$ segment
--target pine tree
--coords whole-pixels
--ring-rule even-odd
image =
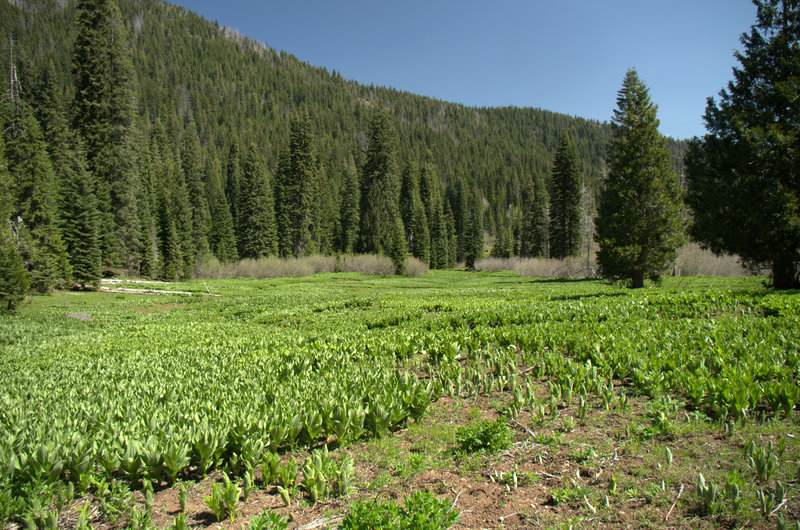
[[[414,161],[409,161],[405,166],[402,172],[401,180],[400,201],[399,205],[402,219],[406,229],[407,239],[412,217],[414,194],[419,198],[419,186],[417,180],[417,174],[418,170],[417,165]]]
[[[161,256],[160,267],[162,278],[170,280],[190,278],[194,267],[194,254],[190,248],[193,243],[192,230],[192,210],[179,156],[165,139],[155,134],[153,138],[153,150],[156,161],[155,173],[158,184],[158,216],[159,222],[158,245]]]
[[[84,288],[98,286],[101,273],[101,246],[99,226],[99,212],[95,195],[95,182],[87,170],[84,151],[75,133],[69,128],[59,82],[54,66],[51,61],[43,73],[38,89],[41,95],[38,110],[41,122],[44,126],[42,131],[56,177],[54,184],[58,196],[57,203],[58,229],[68,254],[71,268],[72,280]]]
[[[735,53],[740,66],[734,69],[734,80],[719,94],[719,102],[709,98],[705,114],[707,134],[691,143],[686,159],[688,192],[687,201],[693,212],[692,236],[717,253],[736,253],[749,264],[771,266],[773,286],[777,289],[800,289],[800,163],[798,157],[800,110],[800,3],[787,0],[756,1],[757,21],[748,34],[742,36],[744,51]]]
[[[504,212],[500,214],[500,219],[497,226],[495,238],[495,243],[492,249],[492,256],[502,258],[510,258],[512,254],[513,243],[513,239],[510,214],[509,212]]]
[[[141,186],[139,192],[139,218],[140,234],[139,238],[140,244],[139,269],[138,274],[145,278],[154,278],[158,275],[158,271],[159,195],[158,191],[159,185],[154,165],[154,155],[148,139],[142,137],[142,145],[139,149],[140,157],[139,161]]]
[[[252,145],[243,165],[242,176],[240,220],[242,228],[240,257],[245,258],[259,258],[277,253],[277,239],[272,188],[262,162],[256,153],[256,147]]]
[[[65,179],[62,195],[63,199],[63,212],[62,233],[72,268],[72,280],[84,288],[98,286],[101,274],[101,255],[99,217],[95,196],[94,183],[86,167],[80,146],[74,143],[69,150],[73,153],[65,158],[64,163],[68,165],[63,168]]]
[[[340,218],[341,220],[341,239],[340,248],[343,253],[352,253],[358,245],[359,230],[360,224],[360,191],[358,175],[352,156],[349,156],[345,165],[342,185]]]
[[[239,208],[241,200],[240,195],[241,169],[241,162],[238,144],[235,139],[230,146],[227,160],[225,184],[225,193],[229,209],[231,215],[238,248],[240,237]]]
[[[75,82],[74,125],[84,142],[89,169],[99,183],[97,200],[109,202],[100,205],[100,210],[113,215],[113,225],[117,244],[115,248],[104,245],[106,255],[103,260],[130,270],[136,270],[140,250],[138,218],[136,199],[139,183],[134,154],[135,133],[133,114],[132,68],[127,31],[117,7],[112,0],[81,0],[78,5],[77,34],[74,45],[73,70]]]
[[[597,240],[600,248],[597,258],[603,275],[608,278],[629,280],[632,288],[643,287],[645,276],[655,280],[677,256],[677,249],[685,240],[685,226],[682,196],[677,176],[673,171],[670,156],[665,146],[665,141],[658,131],[655,105],[651,102],[647,88],[634,70],[628,70],[619,94],[612,124],[613,138],[610,147],[609,174],[601,194],[596,225]]]
[[[315,227],[313,245],[316,252],[328,255],[338,249],[338,242],[340,238],[340,230],[339,207],[340,203],[339,188],[325,166],[320,165],[317,174],[317,184],[315,188],[314,204],[312,209],[313,221]]]
[[[319,169],[317,165],[311,121],[306,114],[303,118],[292,121],[288,154],[278,175],[276,215],[278,223],[279,245],[280,254],[284,256],[303,256],[314,252],[314,237],[316,229],[314,208],[317,191]]]
[[[552,168],[552,190],[550,194],[550,220],[549,253],[550,257],[558,259],[576,255],[580,252],[581,236],[581,181],[576,154],[568,138],[565,134],[561,139]]]
[[[193,248],[194,241],[193,234],[193,222],[191,201],[177,152],[173,152],[169,165],[171,174],[169,180],[171,184],[169,191],[171,199],[171,209],[176,231],[177,241],[182,259],[180,270],[180,279],[190,279],[194,269],[196,255]]]
[[[191,244],[187,250],[191,255],[188,259],[193,263],[196,257],[207,255],[210,251],[208,238],[211,227],[211,217],[204,179],[204,169],[200,151],[200,146],[194,121],[190,120],[183,132],[181,146],[181,165],[186,183],[192,214]]]
[[[445,217],[445,205],[446,201],[439,176],[430,160],[430,154],[426,154],[426,161],[422,164],[419,182],[420,195],[425,211],[427,219],[430,243],[430,253],[429,267],[436,269],[444,269],[448,267],[449,257],[448,227]]]
[[[467,234],[469,238],[469,243],[466,250],[465,265],[467,269],[474,270],[477,261],[483,258],[484,252],[483,204],[479,195],[475,192],[470,203],[468,229]]]
[[[464,178],[457,178],[454,186],[450,186],[452,190],[451,194],[452,198],[449,202],[452,206],[456,242],[455,257],[456,261],[465,261],[468,248],[470,244],[469,231],[469,194],[467,190],[467,185]]]
[[[457,263],[456,255],[457,257],[457,244],[455,232],[455,225],[454,216],[448,200],[444,200],[444,207],[443,220],[445,228],[446,238],[446,251],[447,257],[443,268],[454,268]]]
[[[521,239],[520,246],[522,257],[546,257],[548,252],[549,226],[549,196],[544,180],[540,175],[532,179],[526,179],[522,186],[521,195],[522,208],[520,234]]]
[[[209,238],[210,249],[221,262],[232,262],[238,258],[233,220],[225,196],[220,179],[222,175],[221,167],[218,159],[214,155],[206,158],[206,180],[210,214],[212,223]]]
[[[393,241],[398,220],[402,223],[399,208],[400,181],[396,159],[396,132],[387,111],[379,110],[373,118],[368,142],[367,157],[362,171],[361,212],[361,251],[369,253],[389,254],[394,245]]]
[[[395,223],[392,236],[391,246],[388,253],[395,267],[396,274],[400,275],[405,273],[406,246],[405,231],[401,218],[399,216],[395,218]]]
[[[161,278],[168,281],[176,281],[181,278],[184,260],[175,221],[162,215],[162,219],[165,226],[164,233],[162,237],[162,242],[163,255],[161,273]]]
[[[17,248],[16,234],[11,230],[10,216],[11,212],[11,197],[9,191],[12,185],[5,158],[5,147],[2,135],[0,135],[0,312],[14,312],[28,290],[30,282],[28,273],[25,269],[22,258]]]
[[[410,163],[403,172],[400,202],[403,223],[405,227],[406,248],[414,257],[429,265],[430,253],[430,240],[427,217],[424,206],[420,198],[417,177],[417,169],[415,164]]]
[[[41,292],[47,292],[68,283],[70,275],[69,259],[59,229],[57,194],[58,188],[55,175],[39,125],[30,108],[24,102],[15,109],[11,109],[7,120],[14,124],[2,127],[5,133],[5,154],[12,179],[11,193],[13,217],[19,220],[17,233],[19,245],[26,267],[30,271],[32,287]]]

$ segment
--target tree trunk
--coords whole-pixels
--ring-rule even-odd
[[[789,256],[780,256],[773,261],[772,269],[773,283],[774,288],[778,290],[795,289],[800,288],[800,265],[794,255]]]
[[[644,288],[644,271],[634,271],[631,277],[631,288]]]

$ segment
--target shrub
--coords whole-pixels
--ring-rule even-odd
[[[550,278],[582,278],[595,276],[596,264],[593,258],[587,267],[586,257],[570,257],[565,259],[529,258],[512,257],[510,258],[485,258],[476,262],[476,269],[488,272],[495,272],[503,270],[513,270],[520,276]]]
[[[393,501],[378,502],[371,500],[363,500],[352,505],[350,511],[340,524],[339,529],[353,530],[357,529],[362,530],[380,528],[429,530],[436,530],[450,527],[457,520],[458,512],[453,509],[449,498],[438,499],[428,491],[419,491],[411,494],[405,499],[404,506],[400,507]]]
[[[456,433],[456,441],[458,446],[458,450],[469,453],[480,452],[496,453],[511,446],[512,434],[511,430],[503,418],[499,418],[493,421],[491,420],[485,420],[480,423],[465,427],[459,428]]]
[[[674,268],[674,272],[679,276],[738,276],[747,275],[748,271],[741,263],[738,257],[730,255],[717,256],[711,251],[701,249],[699,245],[695,243],[689,243],[680,249]]]
[[[281,258],[272,256],[255,259],[245,259],[230,263],[223,263],[213,256],[207,256],[198,263],[194,274],[196,278],[214,279],[223,278],[258,278],[301,277],[324,272],[359,272],[370,275],[390,275],[395,273],[395,266],[388,257],[377,255],[347,255],[339,257],[318,255],[312,255],[298,258]],[[419,266],[413,265],[414,269],[419,271]]]
[[[390,258],[381,255],[371,254],[359,254],[357,255],[344,255],[339,258],[340,268],[340,272],[359,272],[370,275],[391,275],[395,273],[395,267]]]
[[[429,270],[425,263],[418,259],[410,256],[411,257],[407,257],[404,266],[404,271],[405,275],[410,276],[419,276],[427,274]]]

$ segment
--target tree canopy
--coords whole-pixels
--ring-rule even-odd
[[[613,136],[610,146],[609,174],[602,189],[596,223],[596,236],[600,249],[597,257],[603,277],[629,281],[632,288],[643,287],[645,276],[655,280],[677,256],[677,250],[685,241],[685,225],[682,193],[677,176],[672,169],[664,138],[658,133],[657,107],[651,102],[648,89],[632,68],[626,74],[618,97],[612,125]]]
[[[779,289],[800,288],[800,103],[800,4],[795,1],[766,0],[757,2],[757,23],[741,38],[745,50],[735,53],[740,66],[734,69],[734,79],[719,93],[719,101],[709,98],[705,114],[707,134],[691,142],[686,161],[688,190],[687,200],[693,215],[692,236],[716,253],[735,253],[751,264],[771,266],[773,285]]]
[[[552,173],[552,184],[550,216],[550,257],[559,259],[578,254],[580,250],[581,222],[581,179],[576,155],[568,137],[564,136],[561,140],[555,156]]]

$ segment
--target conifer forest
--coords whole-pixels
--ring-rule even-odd
[[[578,254],[581,243],[578,211],[582,192],[593,205],[604,171],[609,125],[535,109],[505,108],[470,108],[383,88],[359,85],[323,68],[314,68],[180,8],[148,0],[111,2],[13,2],[0,5],[10,74],[2,109],[5,170],[9,172],[10,214],[27,238],[23,251],[35,288],[45,291],[74,282],[94,284],[105,272],[123,271],[146,278],[173,280],[191,277],[197,260],[210,255],[223,262],[268,255],[299,256],[313,254],[409,252],[433,268],[449,268],[475,254],[548,256],[548,228],[554,215],[555,255]],[[572,151],[568,195],[551,169],[560,141],[569,141]],[[677,168],[685,142],[668,142]]]

